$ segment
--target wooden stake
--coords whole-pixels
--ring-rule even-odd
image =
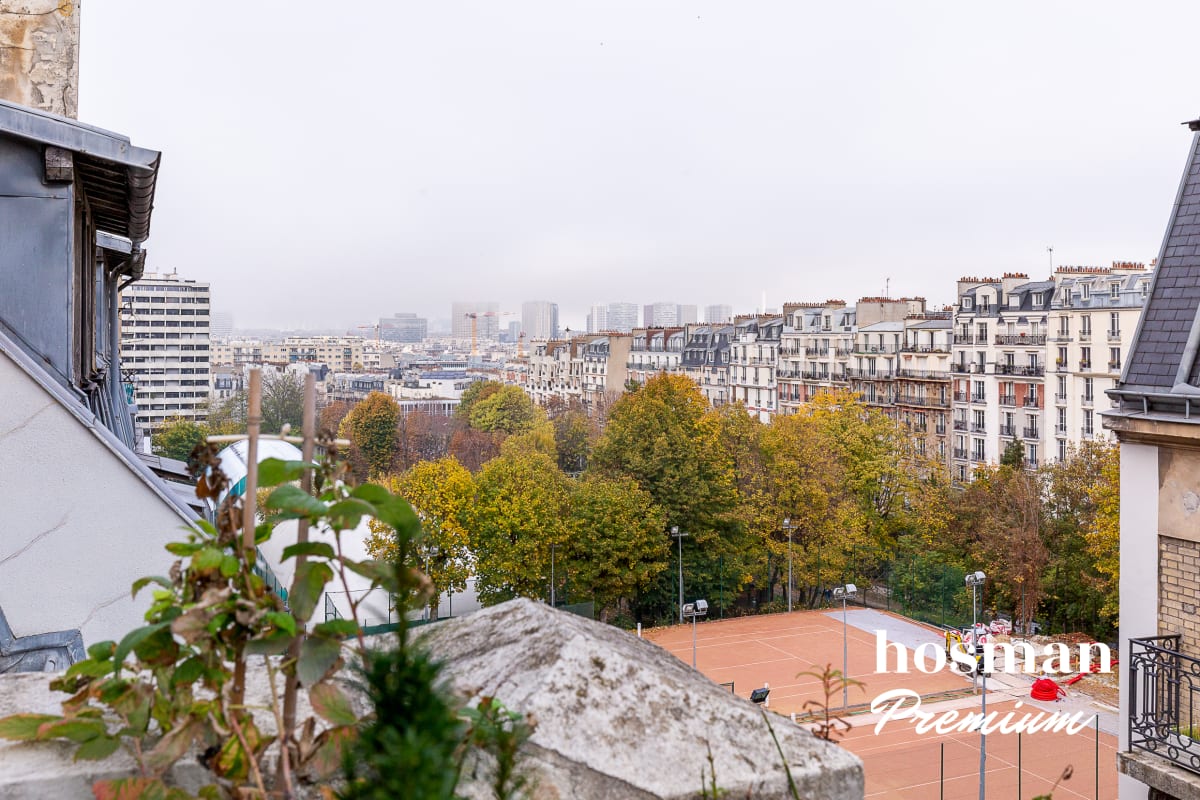
[[[256,562],[255,530],[256,526],[257,458],[259,428],[261,423],[261,370],[252,368],[249,375],[246,466],[247,470],[245,490],[243,494],[243,556],[246,560],[245,569],[252,570]],[[246,666],[244,653],[240,649],[236,656],[231,699],[236,714],[244,703]]]
[[[291,797],[292,789],[287,768],[294,736],[297,699],[299,682],[294,666],[287,674],[283,711],[283,725],[282,740],[284,748],[283,756],[280,760],[287,796]],[[316,416],[316,399],[315,376],[310,372],[305,376],[302,427],[302,459],[311,463],[315,450]],[[299,658],[301,642],[305,632],[302,625],[288,652],[288,659],[294,662]],[[302,517],[298,522],[297,543],[307,542],[309,537],[309,520]],[[313,481],[312,468],[306,468],[301,475],[301,487],[307,493],[311,493]],[[307,558],[302,554],[294,560],[297,573]]]

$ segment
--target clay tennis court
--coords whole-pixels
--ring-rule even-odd
[[[917,734],[907,721],[892,721],[876,736],[874,715],[862,713],[873,698],[887,689],[906,688],[922,695],[925,710],[978,708],[969,679],[947,670],[931,675],[914,670],[909,649],[909,673],[875,673],[875,628],[887,630],[889,639],[913,648],[922,641],[940,642],[941,632],[894,614],[861,608],[847,611],[848,676],[864,683],[863,689],[850,688],[851,721],[856,727],[844,740],[844,745],[864,760],[867,798],[974,800],[978,799],[979,734]],[[717,683],[733,683],[736,695],[748,698],[752,689],[770,684],[769,708],[782,714],[803,713],[805,701],[824,699],[818,679],[798,674],[831,665],[840,671],[843,657],[843,625],[840,611],[802,611],[699,622],[695,630],[697,669]],[[1091,727],[1071,736],[1063,732],[1026,734],[1021,737],[1021,770],[1018,776],[1018,736],[994,733],[987,738],[987,798],[1031,798],[1048,790],[1067,764],[1074,766],[1074,776],[1055,790],[1055,800],[1086,798],[1116,799],[1115,735],[1099,734],[1099,792],[1096,788],[1097,738]],[[687,663],[692,662],[693,630],[689,624],[646,630],[643,635]],[[1009,711],[1024,689],[989,692],[988,710]],[[1028,704],[1013,716],[1038,711]],[[833,706],[842,704],[839,692]]]

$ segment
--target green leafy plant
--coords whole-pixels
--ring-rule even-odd
[[[714,759],[711,750],[711,744],[706,741],[706,746],[708,766],[707,775],[704,766],[701,767],[701,800],[720,800],[728,794],[728,790],[719,787],[717,782]]]
[[[466,742],[470,745],[492,756],[496,763],[492,786],[496,800],[514,800],[526,796],[527,790],[531,789],[529,778],[518,769],[518,751],[533,733],[533,723],[521,714],[507,708],[494,697],[483,696],[475,707],[467,707],[462,710],[462,715],[470,724]]]
[[[245,546],[241,497],[228,497],[218,510],[215,525],[202,521],[189,529],[185,540],[165,547],[177,559],[166,576],[145,577],[132,584],[133,595],[152,587],[152,604],[144,617],[147,624],[130,632],[119,642],[99,642],[50,687],[68,693],[60,715],[20,714],[0,720],[0,737],[26,741],[60,739],[76,743],[75,759],[102,759],[123,748],[133,756],[139,774],[128,778],[97,782],[93,789],[98,798],[185,798],[190,795],[163,783],[170,768],[195,745],[217,781],[200,792],[202,798],[294,796],[300,772],[316,778],[336,771],[346,745],[356,738],[360,723],[345,692],[330,678],[343,660],[343,638],[356,636],[360,655],[367,650],[356,620],[359,600],[349,592],[348,573],[364,576],[375,586],[404,598],[422,593],[422,576],[396,562],[355,561],[343,555],[342,535],[368,516],[393,528],[404,553],[420,530],[418,520],[406,502],[376,485],[353,486],[346,480],[345,466],[334,453],[316,463],[267,460],[259,465],[259,486],[276,487],[268,497],[268,520],[254,527],[253,542],[263,543],[277,520],[292,519],[333,532],[333,542],[299,542],[284,548],[283,559],[298,559],[287,606],[255,570],[255,548]],[[270,702],[278,733],[269,736],[259,728],[245,700],[245,662],[263,656],[271,685]],[[337,579],[351,598],[351,619],[322,622],[303,633],[327,584]],[[211,445],[194,454],[200,497],[218,497],[227,486]],[[307,691],[317,717],[289,725],[282,707],[300,686]],[[265,752],[279,739],[280,770],[272,776],[265,771]],[[313,494],[293,484],[308,470],[312,478]],[[281,694],[277,685],[281,676],[290,684]]]

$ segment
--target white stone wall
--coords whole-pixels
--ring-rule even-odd
[[[179,513],[101,440],[6,355],[0,353],[0,382],[4,400],[0,405],[0,604],[16,637],[79,628],[86,644],[118,638],[141,623],[149,594],[132,601],[129,585],[140,576],[166,573],[173,559],[162,547],[183,537],[179,528],[186,523]]]

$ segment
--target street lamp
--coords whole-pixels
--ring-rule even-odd
[[[848,708],[848,656],[847,633],[847,612],[846,605],[848,598],[856,596],[857,588],[855,584],[850,583],[833,588],[833,598],[842,600],[843,608],[843,709]]]
[[[679,590],[679,600],[678,604],[679,610],[679,622],[683,624],[683,582],[682,559],[682,539],[690,535],[685,532],[680,531],[679,526],[672,526],[670,530],[670,535],[678,541],[679,576],[678,580]]]
[[[982,670],[979,660],[981,646],[979,640],[976,597],[977,588],[984,585],[987,576],[981,570],[965,576],[965,585],[972,587],[972,612],[973,616],[972,635],[972,653],[976,660],[975,676],[982,675],[982,681],[980,737],[979,800],[985,800],[985,793],[986,735],[984,725],[986,721],[986,673]]]
[[[693,654],[692,665],[695,670],[696,666],[696,622],[698,617],[705,616],[708,610],[708,605],[706,600],[701,599],[693,603],[688,603],[682,607],[682,617],[692,618],[693,626]]]
[[[433,578],[430,572],[431,558],[437,558],[441,554],[436,546],[427,546],[425,550],[425,573],[428,579],[432,582]],[[430,621],[430,611],[429,604],[426,604],[424,616],[426,621]]]
[[[789,517],[783,520],[783,528],[787,532],[788,542],[788,576],[787,599],[789,612],[793,611],[793,601],[792,597],[793,585],[793,568],[792,545],[792,538],[793,526]]]

